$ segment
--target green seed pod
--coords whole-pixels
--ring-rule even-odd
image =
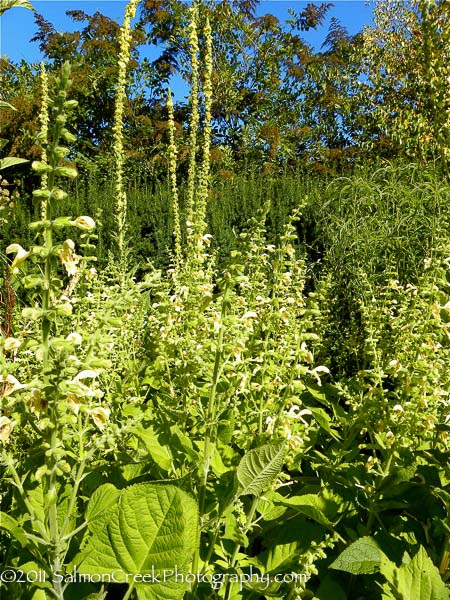
[[[58,146],[56,149],[56,156],[59,158],[63,158],[69,154],[70,152],[71,151],[67,148],[62,146]]]

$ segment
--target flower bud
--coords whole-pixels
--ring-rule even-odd
[[[58,175],[70,178],[74,178],[77,177],[78,173],[76,169],[72,167],[59,166],[55,168],[55,171]]]
[[[32,165],[32,169],[38,173],[46,173],[51,171],[52,167],[45,163],[41,161],[33,161],[31,167]]]
[[[78,106],[78,101],[74,100],[69,100],[65,102],[64,103],[64,108],[67,110],[72,110],[77,108]]]

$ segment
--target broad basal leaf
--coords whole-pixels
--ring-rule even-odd
[[[278,443],[268,444],[250,451],[242,458],[237,469],[237,476],[240,487],[239,495],[260,495],[264,490],[268,489],[280,472],[283,466],[285,449],[282,442]]]
[[[181,573],[190,560],[197,543],[198,510],[195,501],[183,491],[175,487],[143,483],[135,485],[120,492],[116,502],[110,509],[110,517],[106,519],[104,510],[101,512],[102,528],[94,532],[83,551],[73,562],[77,567],[79,573],[92,574],[109,574],[114,573],[115,581],[124,581],[137,586],[139,597],[148,600],[166,599],[171,600],[181,599],[187,586],[175,580],[175,570]],[[93,509],[87,513],[91,516],[97,512],[104,502],[99,496],[95,500]],[[143,583],[139,578],[146,575],[147,579]]]

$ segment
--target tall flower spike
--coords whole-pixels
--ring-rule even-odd
[[[123,24],[120,31],[119,44],[120,48],[118,64],[119,68],[117,86],[115,97],[115,108],[113,132],[113,151],[115,162],[115,191],[117,215],[118,250],[120,259],[123,259],[124,253],[124,242],[126,226],[127,206],[127,199],[123,181],[124,152],[123,143],[123,119],[126,94],[127,67],[130,59],[130,47],[132,39],[131,30],[131,19],[134,18],[139,0],[131,0],[125,10],[125,14]]]
[[[197,30],[198,12],[197,2],[193,2],[190,11],[190,50],[192,77],[190,92],[190,99],[191,111],[189,123],[189,159],[187,188],[186,209],[186,230],[188,246],[189,249],[192,237],[194,201],[195,191],[196,167],[197,133],[199,122],[198,97],[199,87],[199,71],[198,54],[199,50]]]
[[[175,132],[174,107],[171,92],[169,88],[167,103],[169,122],[169,139],[170,141],[168,150],[169,156],[169,172],[172,200],[173,226],[175,256],[174,265],[174,274],[175,280],[178,275],[182,259],[182,240],[180,223],[179,210],[178,192],[176,172],[177,168],[177,151],[175,143]]]
[[[48,112],[49,103],[48,84],[48,76],[46,71],[45,64],[41,61],[40,66],[41,96],[41,105],[39,117],[39,121],[41,132],[41,159],[42,163],[47,164],[48,161],[46,148],[48,136],[49,115]],[[47,208],[47,201],[48,199],[45,194],[42,194],[41,199],[41,218],[45,221]],[[43,190],[47,190],[47,173],[43,173],[41,177],[41,187]]]
[[[198,196],[195,219],[195,237],[194,242],[195,246],[196,258],[199,263],[203,262],[205,257],[204,246],[204,236],[206,228],[206,209],[207,205],[210,167],[211,122],[212,90],[212,32],[208,17],[207,17],[204,29],[205,57],[204,61],[203,86],[204,108],[203,138],[202,153],[202,163],[200,169],[198,185]]]

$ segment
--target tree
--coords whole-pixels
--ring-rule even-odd
[[[450,89],[448,83],[450,75],[450,5],[447,0],[413,0],[406,2],[399,0],[385,0],[377,3],[374,12],[374,25],[365,28],[362,38],[363,42],[361,48],[363,82],[359,96],[360,105],[367,108],[364,125],[365,143],[375,149],[382,144],[393,154],[402,153],[422,160],[440,155],[447,163],[450,158]]]

